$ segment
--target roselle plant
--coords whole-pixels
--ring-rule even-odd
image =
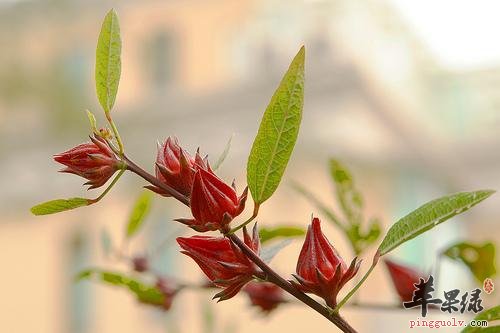
[[[329,173],[335,190],[335,198],[339,213],[336,208],[327,204],[318,198],[313,192],[298,182],[292,184],[294,189],[311,203],[324,218],[328,222],[340,231],[351,245],[351,249],[354,255],[359,256],[363,255],[366,250],[376,242],[381,234],[381,223],[377,217],[364,218],[364,199],[362,193],[355,185],[353,174],[347,167],[337,159],[331,158],[328,164]],[[452,260],[462,264],[473,276],[478,285],[486,291],[491,288],[492,280],[496,273],[496,250],[494,242],[488,241],[481,244],[460,240],[439,251],[432,271],[425,274],[415,268],[405,264],[399,260],[395,261],[385,257],[384,262],[390,279],[397,294],[402,302],[408,301],[412,299],[415,288],[414,284],[419,282],[419,278],[433,273],[436,278],[440,275],[442,259]],[[387,309],[387,306],[380,304],[372,304],[369,306],[381,309]],[[352,305],[363,306],[353,298]],[[289,229],[277,228],[289,232],[297,230]],[[393,307],[402,307],[401,303]]]
[[[335,197],[342,214],[337,214],[334,209],[320,200],[309,190],[304,186],[297,182],[292,183],[293,188],[311,202],[315,206],[319,213],[325,217],[328,222],[341,231],[347,239],[355,256],[363,254],[365,250],[375,243],[381,235],[381,223],[379,219],[375,217],[365,218],[363,209],[364,207],[364,199],[362,194],[355,185],[353,176],[349,169],[337,159],[331,158],[328,163],[329,171],[335,190]]]
[[[189,153],[172,133],[167,133],[167,139],[159,145],[153,173],[148,172],[129,158],[115,122],[113,110],[121,73],[121,41],[118,17],[113,9],[105,17],[97,44],[95,74],[97,96],[107,121],[107,127],[99,128],[93,113],[87,112],[92,130],[89,141],[54,156],[55,160],[66,167],[62,170],[85,178],[91,189],[101,188],[110,181],[105,190],[95,198],[76,198],[52,200],[33,207],[31,211],[36,215],[52,214],[98,203],[127,171],[144,178],[150,192],[140,196],[127,227],[126,236],[131,237],[136,233],[148,211],[152,193],[180,202],[190,209],[192,215],[174,220],[194,230],[197,234],[193,236],[176,238],[182,253],[192,258],[209,280],[196,288],[223,288],[213,297],[222,302],[240,293],[246,293],[254,305],[267,312],[288,301],[284,295],[288,294],[320,314],[344,332],[357,332],[340,314],[341,309],[366,280],[381,258],[402,244],[458,214],[462,213],[492,195],[495,191],[487,190],[457,193],[431,201],[405,216],[392,225],[381,242],[368,268],[361,266],[361,258],[342,257],[322,231],[320,219],[314,216],[305,236],[305,240],[297,261],[295,275],[281,276],[268,263],[280,246],[270,250],[262,248],[261,242],[277,236],[302,236],[301,228],[264,229],[260,234],[256,223],[249,232],[247,226],[256,219],[260,210],[272,196],[280,184],[297,139],[303,111],[305,48],[300,48],[267,106],[248,158],[247,169],[247,186],[239,190],[219,177],[206,156],[199,151]],[[365,249],[381,236],[381,225],[374,219],[366,231],[363,226],[360,195],[355,191],[350,177],[338,162],[332,161],[331,166],[338,189],[339,200],[346,214],[347,223],[336,222],[346,233],[356,257],[363,254]],[[165,276],[157,276],[153,285],[119,273],[96,269],[81,272],[79,278],[95,277],[112,284],[128,288],[140,302],[167,310],[171,307],[176,294],[186,288],[193,287]],[[131,266],[139,275],[150,270],[147,256],[137,256],[129,260]],[[358,283],[343,297],[338,297],[351,279],[357,277]],[[251,216],[241,219],[245,206],[253,206]],[[329,219],[337,220],[334,215],[329,214]]]

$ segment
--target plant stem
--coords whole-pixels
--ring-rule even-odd
[[[119,151],[119,156],[123,156],[124,154],[124,147],[120,136],[117,128],[114,122],[111,117],[110,111],[107,111],[105,112],[106,118],[111,127],[116,140],[118,145]]]
[[[399,304],[389,304],[367,303],[350,303],[345,305],[345,307],[360,309],[365,309],[381,311],[415,311],[420,311],[420,308],[414,308],[406,309]],[[439,308],[428,307],[428,311],[439,311]]]
[[[373,270],[378,262],[380,256],[378,252],[374,256],[372,264],[368,271],[367,271],[363,277],[347,295],[340,301],[334,309],[334,312],[338,313],[339,309],[352,297],[359,288],[365,281]]]
[[[297,289],[289,282],[283,278],[270,267],[235,234],[225,234],[229,239],[242,250],[242,252],[266,274],[268,281],[273,283],[280,287],[299,300],[313,309],[334,324],[345,333],[356,333],[355,329],[350,326],[338,313],[330,313],[329,309],[319,303]]]
[[[173,197],[181,202],[187,206],[191,205],[188,197],[180,193],[171,187],[165,184],[159,180],[157,178],[140,167],[135,163],[128,158],[124,153],[122,157],[127,166],[127,169],[135,173],[153,185],[163,190]]]
[[[99,202],[111,189],[117,182],[126,170],[126,168],[122,168],[120,171],[110,184],[97,198],[93,199],[88,199],[90,200],[92,204]]]
[[[258,216],[259,209],[260,205],[258,203],[254,203],[254,207],[252,216],[244,222],[236,227],[230,230],[228,233],[231,234],[235,233],[235,232],[249,224],[252,221]]]

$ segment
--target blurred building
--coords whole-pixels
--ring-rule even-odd
[[[203,150],[215,159],[232,133],[236,134],[230,154],[221,172],[228,179],[236,177],[241,189],[245,181],[244,165],[261,116],[284,70],[301,45],[306,45],[306,100],[300,137],[283,186],[261,214],[265,223],[289,221],[306,224],[313,208],[285,184],[291,179],[298,179],[324,200],[333,202],[328,180],[326,159],[333,155],[352,167],[365,197],[370,214],[382,217],[386,225],[430,199],[454,191],[500,187],[498,143],[500,66],[455,70],[443,69],[391,2],[371,0],[356,2],[345,0],[238,1],[222,0],[198,1],[51,1],[0,2],[0,157],[0,207],[4,213],[0,227],[0,243],[9,248],[0,257],[13,272],[3,277],[6,299],[0,303],[0,330],[8,332],[19,324],[17,332],[113,332],[118,326],[123,333],[145,329],[162,332],[164,316],[139,307],[125,294],[110,288],[73,284],[70,277],[77,269],[102,262],[99,252],[99,232],[104,224],[119,240],[132,198],[128,195],[139,191],[142,181],[128,176],[101,206],[36,220],[27,210],[35,203],[52,198],[96,194],[82,191],[79,178],[55,174],[57,167],[49,156],[82,141],[88,133],[84,111],[89,108],[103,120],[94,94],[94,50],[102,19],[109,8],[115,5],[120,17],[123,46],[122,76],[114,112],[129,153],[146,166],[152,166],[156,141],[174,133],[193,151],[201,142]],[[450,242],[465,237],[475,241],[498,240],[498,227],[492,217],[500,215],[499,207],[493,199],[471,213],[402,248],[397,254],[427,270],[434,262],[434,253]],[[167,319],[168,331],[200,331],[201,320],[192,305],[203,297],[190,294]],[[159,199],[150,228],[159,228],[141,238],[136,250],[170,228],[169,219],[187,213]],[[268,321],[256,321],[246,328],[238,324],[234,331],[245,332],[260,325],[276,325],[290,314],[316,321],[316,317],[294,306]],[[177,270],[195,269],[168,252],[161,265]],[[460,267],[448,265],[443,280],[452,282],[456,274],[468,276]],[[391,291],[387,285],[379,290],[369,289],[363,296],[371,300]],[[295,247],[277,265],[284,270],[293,266]],[[184,329],[177,323],[183,310],[196,318]],[[244,306],[244,300],[236,300],[237,305],[223,304],[219,308],[236,315],[235,307]],[[382,269],[373,278],[372,286],[386,278]],[[386,320],[369,313],[380,326]],[[32,322],[24,322],[27,312],[34,315]],[[356,320],[362,317],[353,311],[347,314]],[[347,248],[340,238],[339,247],[348,253]],[[466,277],[461,286],[471,285]]]

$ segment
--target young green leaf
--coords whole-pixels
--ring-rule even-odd
[[[36,205],[31,208],[31,212],[35,215],[45,215],[52,214],[64,211],[73,209],[84,206],[87,206],[93,203],[92,200],[87,199],[83,198],[75,197],[76,198],[64,199],[59,199],[53,200]]]
[[[91,278],[94,272],[94,270],[92,269],[87,269],[80,271],[75,277],[75,282],[78,282],[83,280],[87,280]]]
[[[129,217],[129,221],[127,225],[126,236],[129,238],[135,235],[142,225],[150,209],[152,198],[151,192],[147,191],[144,191],[135,202],[133,209]]]
[[[218,170],[218,169],[222,164],[226,158],[229,152],[234,134],[230,136],[230,137],[226,144],[226,145],[222,153],[219,157],[215,163],[212,168],[214,171]]]
[[[87,115],[90,125],[92,132],[96,134],[99,134],[99,132],[97,128],[97,123],[96,119],[94,115],[91,111],[87,110],[86,111]]]
[[[481,190],[479,191],[458,193],[436,199],[425,204],[399,220],[388,231],[378,250],[378,255],[383,256],[403,243],[417,236],[454,216],[466,211],[485,199],[492,195],[496,191],[488,190]]]
[[[466,242],[460,242],[451,246],[443,252],[446,257],[464,263],[475,277],[478,283],[482,285],[483,281],[487,278],[496,275],[495,260],[495,247],[493,243],[488,242],[481,245],[477,245]]]
[[[346,234],[350,241],[356,256],[359,255],[368,247],[376,241],[379,237],[381,233],[382,228],[379,220],[375,218],[372,218],[368,226],[367,231],[358,224],[350,225],[346,231]]]
[[[353,178],[349,170],[337,160],[331,159],[329,163],[331,176],[334,182],[337,194],[337,199],[344,214],[350,224],[360,224],[363,219],[362,213],[363,203],[363,199],[361,193],[355,188]]]
[[[290,157],[297,138],[302,116],[304,89],[304,70],[305,50],[303,46],[293,60],[273,96],[264,114],[249,156],[247,166],[247,182],[255,203],[260,204],[267,200],[276,190],[280,182]]]
[[[500,320],[500,305],[495,306],[495,307],[485,310],[479,314],[473,319],[476,321],[481,320],[485,320],[489,322]],[[500,332],[500,326],[491,326],[483,328],[471,326],[470,325],[463,329],[461,333],[496,333]]]
[[[116,272],[104,271],[96,269],[88,269],[79,273],[76,277],[76,281],[87,280],[96,277],[101,281],[112,285],[124,287],[130,290],[140,302],[153,305],[163,305],[165,300],[165,295],[156,287],[151,285],[147,285],[137,280],[120,273]]]
[[[107,14],[104,19],[98,40],[96,51],[96,63],[95,72],[96,90],[99,102],[107,114],[113,108],[118,88],[121,72],[121,42],[119,22],[116,12],[112,9]]]
[[[260,228],[259,233],[260,240],[262,244],[263,244],[273,239],[282,237],[283,238],[290,238],[297,237],[305,235],[305,231],[303,228],[291,226],[276,226],[278,227]]]

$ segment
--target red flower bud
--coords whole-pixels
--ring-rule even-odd
[[[136,258],[135,256],[132,260],[133,269],[138,272],[145,272],[149,270],[149,262],[147,257],[141,256],[137,256]]]
[[[271,283],[267,282],[251,282],[247,284],[243,290],[246,292],[250,299],[252,305],[259,307],[264,313],[269,313],[276,308],[282,303],[286,303],[283,290],[279,287]]]
[[[404,302],[408,302],[412,300],[414,290],[415,290],[414,284],[420,282],[420,277],[424,275],[413,269],[413,268],[396,263],[388,259],[383,259],[389,272],[394,286],[400,298]]]
[[[298,281],[295,285],[305,292],[313,293],[325,299],[328,306],[332,307],[336,307],[336,298],[339,291],[357,272],[361,262],[355,257],[348,268],[343,260],[321,231],[320,220],[317,218],[313,218],[312,223],[309,227],[306,236],[303,246],[301,250],[296,269],[297,275],[293,275]]]
[[[252,280],[254,274],[258,272],[256,266],[243,254],[241,250],[228,239],[223,237],[192,236],[188,238],[178,237],[177,241],[183,250],[180,252],[187,255],[192,258],[211,281],[217,286],[225,289],[214,296],[221,301],[228,299],[236,295],[246,283]],[[256,226],[254,227],[252,238],[248,234],[246,228],[244,228],[244,241],[255,253],[259,254],[260,248],[260,243]]]
[[[197,161],[199,163],[199,167],[206,168],[205,162],[200,158],[198,153],[195,160],[182,148],[181,148],[176,137],[168,137],[163,144],[159,145],[156,161],[156,177],[162,182],[186,196],[190,196],[195,171],[196,163]],[[164,196],[170,196],[166,192],[154,186],[148,186],[148,188]]]
[[[105,184],[114,173],[121,167],[121,163],[103,138],[96,136],[90,137],[91,142],[81,144],[69,150],[54,156],[54,160],[66,166],[61,172],[72,173],[87,179],[89,181],[84,185],[90,185],[89,189],[97,188]]]
[[[233,183],[233,187],[226,184],[209,169],[207,170],[200,168],[196,171],[190,201],[190,206],[194,219],[177,219],[176,221],[183,223],[198,231],[202,232],[212,230],[218,230],[226,228],[233,218],[239,215],[244,209],[248,188],[244,190],[242,195],[238,198]]]

